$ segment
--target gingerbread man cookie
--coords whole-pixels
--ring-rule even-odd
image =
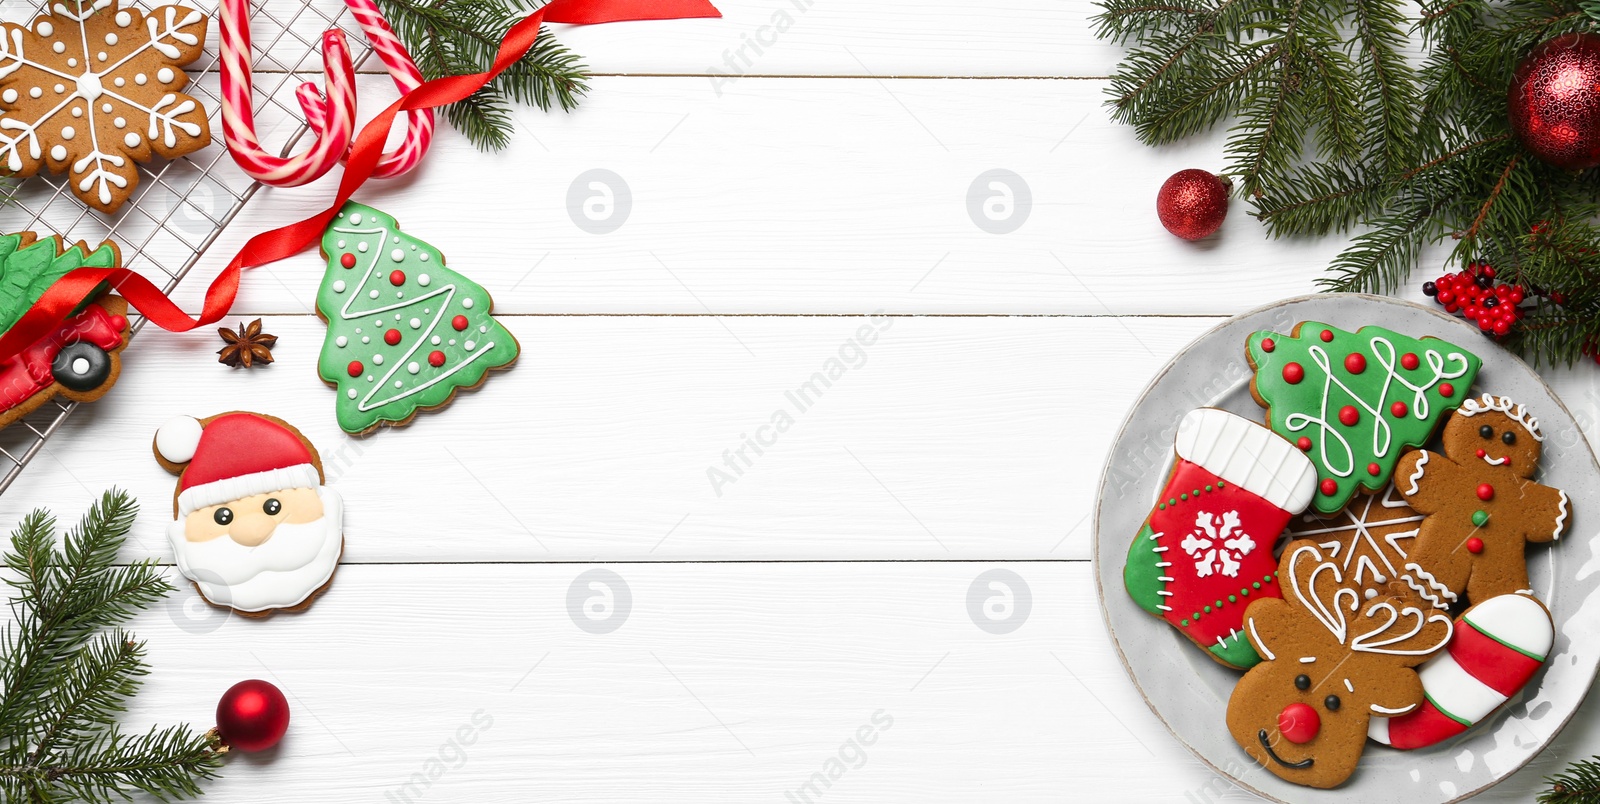
[[[1567,493],[1532,481],[1542,452],[1542,436],[1536,419],[1509,398],[1486,394],[1480,399],[1467,399],[1444,428],[1442,439],[1443,454],[1420,450],[1402,456],[1395,473],[1397,486],[1410,506],[1425,515],[1410,557],[1453,594],[1464,592],[1474,601],[1485,601],[1497,595],[1529,591],[1524,544],[1558,539],[1570,521],[1571,503]]]
[[[1425,702],[1424,686],[1414,668],[1447,644],[1454,628],[1450,617],[1409,595],[1404,586],[1390,586],[1396,593],[1366,599],[1345,584],[1339,566],[1325,556],[1317,545],[1302,542],[1285,550],[1278,573],[1285,597],[1253,601],[1246,613],[1246,631],[1263,660],[1242,677],[1229,699],[1225,721],[1236,742],[1264,768],[1287,781],[1317,788],[1337,787],[1353,773],[1365,748],[1372,719],[1400,716],[1416,710]]]

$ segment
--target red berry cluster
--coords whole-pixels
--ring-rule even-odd
[[[1451,314],[1460,313],[1468,320],[1477,324],[1485,335],[1500,338],[1508,336],[1526,313],[1521,306],[1528,292],[1522,285],[1496,284],[1494,267],[1474,261],[1468,265],[1465,271],[1448,273],[1431,282],[1423,283],[1423,293],[1433,298]]]

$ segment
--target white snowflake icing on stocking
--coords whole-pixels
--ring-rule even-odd
[[[211,139],[204,107],[182,91],[189,79],[181,67],[200,56],[209,19],[197,9],[175,5],[157,7],[148,16],[135,7],[121,8],[116,0],[68,0],[51,4],[50,14],[36,18],[29,28],[9,22],[0,27],[0,170],[12,176],[32,176],[43,166],[56,173],[69,172],[71,189],[82,201],[103,212],[114,212],[138,183],[136,164],[153,157],[175,158],[207,146]]]
[[[1209,577],[1219,570],[1225,576],[1236,577],[1241,565],[1240,560],[1255,550],[1256,543],[1241,527],[1238,511],[1228,511],[1220,515],[1202,511],[1197,514],[1194,531],[1186,535],[1180,546],[1195,562],[1196,573],[1199,578]]]

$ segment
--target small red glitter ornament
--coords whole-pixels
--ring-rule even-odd
[[[1163,226],[1174,235],[1187,240],[1199,240],[1212,234],[1221,226],[1227,214],[1231,184],[1227,179],[1199,169],[1186,169],[1174,174],[1164,182],[1157,196],[1157,212]]]
[[[253,679],[239,682],[226,691],[219,702],[216,715],[218,732],[223,742],[233,749],[246,752],[261,751],[272,747],[279,742],[286,732],[290,717],[288,702],[282,692],[274,685],[266,681]]]
[[[1557,37],[1538,45],[1516,68],[1508,94],[1509,121],[1521,144],[1540,159],[1555,166],[1577,170],[1600,165],[1600,34],[1574,33]]]

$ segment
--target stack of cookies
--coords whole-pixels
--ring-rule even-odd
[[[1336,787],[1353,774],[1370,739],[1403,750],[1433,745],[1464,732],[1515,696],[1546,660],[1554,637],[1551,615],[1529,586],[1525,543],[1555,541],[1566,528],[1572,507],[1566,493],[1535,482],[1544,437],[1532,412],[1508,398],[1472,388],[1482,361],[1467,350],[1433,337],[1415,338],[1373,326],[1350,332],[1317,322],[1302,322],[1290,333],[1256,332],[1247,341],[1254,399],[1266,410],[1265,424],[1218,409],[1194,409],[1178,425],[1175,466],[1159,499],[1130,547],[1124,573],[1127,591],[1140,606],[1173,626],[1222,665],[1245,671],[1229,700],[1226,725],[1240,746],[1267,770],[1289,781],[1319,788]]]

